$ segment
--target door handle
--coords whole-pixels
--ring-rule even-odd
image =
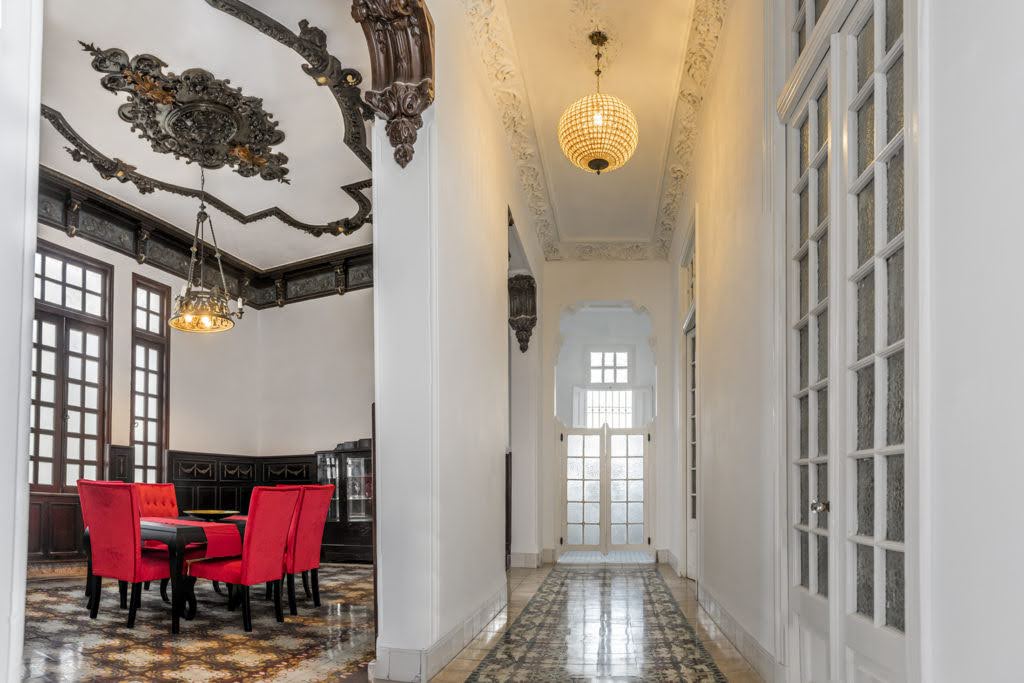
[[[829,501],[820,501],[816,499],[811,501],[810,506],[810,511],[814,513],[827,513],[830,509],[830,505]]]

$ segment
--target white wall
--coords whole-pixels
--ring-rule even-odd
[[[574,388],[587,388],[590,383],[589,354],[592,350],[626,348],[630,356],[630,374],[628,386],[637,392],[634,402],[634,427],[642,427],[654,418],[653,392],[657,381],[654,350],[651,346],[653,328],[649,315],[644,311],[635,310],[627,304],[615,306],[586,307],[563,312],[559,326],[562,344],[556,362],[556,417],[567,426],[586,426],[573,424],[574,412]]]
[[[171,332],[169,448],[175,450],[252,455],[300,454],[333,447],[337,442],[370,437],[370,405],[372,401],[372,290],[364,290],[263,310],[248,309],[230,332],[216,335],[196,335]],[[172,297],[177,295],[184,280],[81,238],[71,238],[61,230],[39,224],[39,238],[113,265],[114,273],[111,444],[129,444],[131,423],[130,400],[131,393],[132,273],[171,286]]]
[[[332,447],[339,442],[371,437],[371,404],[373,400],[373,289],[365,289],[261,311],[255,317],[259,325],[261,379],[258,411],[260,455],[306,453]]]
[[[1020,489],[1024,476],[1024,432],[1018,427],[1024,407],[1024,365],[1021,354],[1024,320],[1019,312],[1024,279],[1019,256],[1024,252],[1020,205],[1020,161],[1024,156],[1020,112],[1024,107],[1024,91],[1020,87],[1020,27],[1024,25],[1024,4],[1007,0],[967,4],[925,0],[922,5],[921,176],[921,413],[921,521],[923,681],[938,683],[969,680],[1020,681],[1020,616],[1024,611],[1024,595],[1019,576],[1024,560],[1021,526]]]
[[[0,465],[0,549],[0,678],[21,680],[27,539],[28,481],[27,454],[31,329],[31,310],[25,304],[31,295],[37,209],[37,191],[41,53],[42,41],[42,1],[0,0],[0,138],[5,146],[0,157],[0,205],[3,209],[4,227],[0,232],[0,307],[6,323],[0,336],[0,377],[4,378],[0,392],[0,432],[4,453]]]
[[[541,472],[542,544],[546,551],[556,551],[561,530],[560,492],[562,484],[555,414],[555,367],[560,344],[557,322],[568,307],[587,302],[602,301],[623,301],[645,308],[651,320],[654,354],[659,378],[655,392],[656,411],[661,414],[661,406],[671,406],[672,326],[674,317],[670,309],[671,296],[667,286],[669,267],[664,261],[614,262],[551,261],[544,264],[544,291],[540,301],[541,315],[547,323],[542,331],[543,369],[543,440]],[[654,486],[651,509],[653,513],[650,530],[653,549],[667,549],[671,522],[668,512],[671,497],[680,495],[681,488],[674,490],[671,477],[673,453],[677,453],[673,425],[671,419],[657,419],[653,444],[654,458],[650,476]]]
[[[698,143],[684,208],[680,213],[676,239],[682,239],[696,214],[698,341],[698,440],[700,444],[699,510],[701,586],[769,653],[776,653],[774,631],[776,608],[773,586],[776,574],[775,539],[776,496],[774,486],[778,463],[776,420],[777,399],[772,228],[762,190],[764,178],[763,136],[767,99],[763,85],[763,4],[754,0],[731,1],[715,58],[714,73],[700,114]],[[664,281],[672,288],[679,287],[676,268]]]

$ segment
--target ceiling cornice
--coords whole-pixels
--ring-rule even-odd
[[[84,239],[184,279],[188,277],[193,234],[63,174],[41,165],[38,216],[39,223],[64,231],[71,237]],[[373,287],[372,244],[357,247],[267,269],[259,269],[232,255],[221,250],[225,278],[231,298],[243,297],[246,305],[260,309]],[[212,278],[215,269],[208,269]]]
[[[652,248],[652,255],[663,260],[668,257],[683,197],[683,190],[690,173],[697,140],[699,114],[710,78],[714,59],[727,8],[727,0],[696,0],[674,115],[671,140],[662,183],[662,194]]]
[[[697,117],[707,84],[725,15],[727,0],[696,0],[666,163],[657,220],[652,241],[606,241],[562,242],[558,231],[525,84],[519,62],[504,0],[463,0],[485,71],[516,166],[520,187],[524,194],[546,260],[639,260],[667,258],[681,202],[684,182],[689,173],[697,135]],[[597,9],[595,0],[573,0],[569,11],[575,25],[589,25],[595,21]]]

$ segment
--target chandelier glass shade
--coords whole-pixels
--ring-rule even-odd
[[[589,36],[590,41],[597,49],[596,55],[597,67],[594,73],[597,78],[597,91],[574,102],[561,115],[558,127],[558,137],[561,148],[567,159],[576,166],[586,171],[599,174],[615,170],[626,164],[636,150],[639,133],[636,117],[628,105],[621,99],[601,92],[600,85],[602,48],[608,41],[607,35],[601,31],[594,31]]]
[[[230,330],[234,325],[234,318],[240,319],[243,314],[243,299],[239,297],[236,310],[231,309],[220,253],[210,216],[206,212],[205,202],[201,199],[191,251],[188,278],[174,304],[173,312],[168,324],[179,331],[197,333],[214,333]],[[205,277],[205,228],[208,224],[211,234],[220,285],[208,286]],[[201,197],[205,197],[205,174],[201,171]]]

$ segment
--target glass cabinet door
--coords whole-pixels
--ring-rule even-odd
[[[367,522],[371,520],[371,502],[373,493],[371,464],[369,455],[351,455],[345,457],[345,476],[346,506],[347,518],[349,522]]]

